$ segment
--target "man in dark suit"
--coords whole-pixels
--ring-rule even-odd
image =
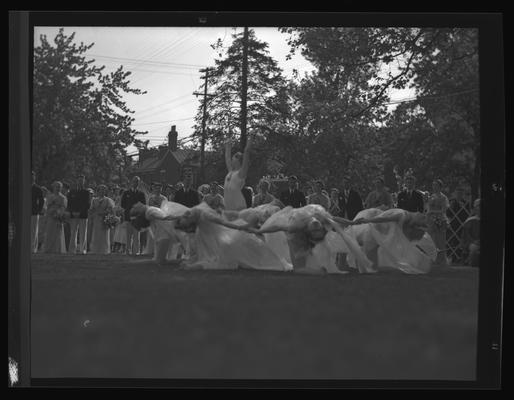
[[[190,177],[186,177],[184,183],[178,182],[176,186],[177,190],[173,201],[177,203],[181,204],[189,208],[191,208],[199,204],[200,204],[200,195],[197,190],[192,187],[192,180]],[[195,256],[196,252],[196,248],[195,237],[194,233],[187,233],[185,241],[185,247],[182,248],[183,253],[182,258],[185,259],[189,259]]]
[[[124,219],[127,229],[127,240],[126,253],[140,254],[140,236],[138,231],[130,222],[130,211],[133,206],[134,205],[139,202],[146,205],[146,198],[144,192],[138,189],[140,183],[140,179],[137,175],[132,179],[131,188],[123,193],[121,200],[121,206],[124,210]],[[132,246],[130,245],[133,238]]]
[[[405,184],[406,188],[399,193],[398,196],[397,208],[403,209],[407,211],[414,212],[424,212],[424,204],[423,197],[421,193],[415,189],[415,181],[416,181],[414,176],[408,176],[405,180]]]
[[[198,192],[192,186],[192,180],[187,177],[184,183],[180,182],[177,185],[178,190],[175,194],[174,202],[179,203],[189,208],[191,208],[199,204],[200,204],[200,196]]]
[[[283,191],[280,195],[280,199],[282,203],[286,206],[291,206],[294,208],[299,208],[305,206],[307,203],[304,193],[298,190],[298,180],[296,176],[289,176],[288,181],[289,189]]]
[[[32,202],[31,225],[31,253],[37,253],[38,243],[39,217],[42,213],[44,205],[44,197],[43,192],[40,186],[36,184],[36,176],[34,171],[32,171]]]
[[[342,180],[342,189],[340,192],[339,205],[341,209],[341,214],[345,219],[353,220],[358,213],[364,209],[363,202],[361,197],[357,191],[352,188],[350,183],[348,179]]]
[[[80,174],[77,178],[76,188],[71,190],[68,195],[68,211],[70,214],[70,232],[69,253],[75,254],[77,250],[77,232],[79,237],[78,240],[79,241],[78,250],[79,254],[85,254],[87,246],[86,237],[87,239],[87,227],[88,211],[91,205],[91,194],[85,187],[85,176]]]

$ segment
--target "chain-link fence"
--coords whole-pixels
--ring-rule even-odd
[[[447,215],[449,223],[448,225],[446,239],[447,237],[447,256],[454,264],[463,262],[463,257],[462,250],[460,246],[462,235],[462,230],[464,223],[471,214],[471,207],[469,201],[459,201],[453,200],[450,205],[447,211]]]

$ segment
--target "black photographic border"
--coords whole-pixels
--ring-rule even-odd
[[[97,11],[60,11],[19,11],[9,13],[9,209],[15,231],[8,258],[8,345],[9,357],[18,362],[20,382],[15,386],[29,387],[126,387],[181,388],[315,388],[464,389],[498,389],[501,383],[502,324],[505,251],[505,116],[503,17],[501,13],[423,13],[319,12],[229,12]],[[258,27],[299,26],[373,26],[467,27],[479,29],[479,51],[481,146],[482,175],[481,180],[482,214],[481,227],[482,241],[481,255],[484,262],[479,272],[479,318],[477,352],[477,376],[475,381],[315,380],[202,380],[110,379],[32,379],[30,372],[30,329],[31,265],[29,248],[30,238],[30,223],[31,119],[33,26],[171,26],[182,27],[245,26]]]

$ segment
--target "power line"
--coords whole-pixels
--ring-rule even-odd
[[[184,72],[180,72],[164,70],[149,69],[145,69],[137,67],[127,67],[126,71],[132,72],[130,71],[148,72],[152,74],[155,73],[162,73],[170,75],[180,75],[189,76],[193,72],[192,71],[188,73]],[[141,77],[136,80],[132,82],[134,84],[146,78],[147,77]]]
[[[173,49],[177,48],[178,45],[184,42],[187,38],[191,36],[191,34],[195,35],[195,31],[188,32],[188,33],[182,37],[180,37],[163,48],[155,53],[153,53],[150,59],[145,60],[141,63],[147,62],[145,63],[151,62],[151,58],[153,58],[167,54]],[[145,78],[140,78],[140,79],[135,81],[134,83],[141,81],[141,79]]]
[[[147,110],[147,112],[142,115],[138,114],[134,118],[138,121],[143,120],[148,118],[153,117],[156,115],[167,113],[173,111],[174,109],[178,109],[183,105],[188,103],[192,100],[187,100],[187,101],[172,105],[174,103],[170,103],[165,106],[170,106],[171,104],[172,109],[163,108],[164,106],[157,107],[151,110]],[[153,111],[149,113],[148,111]]]
[[[179,119],[172,119],[163,121],[159,121],[147,123],[137,124],[133,124],[133,126],[139,126],[143,125],[144,126],[149,125],[153,125],[163,123],[167,123],[179,121],[194,119],[195,118],[194,116],[192,117],[185,118]]]
[[[97,55],[93,54],[89,54],[89,56],[94,57],[101,59],[116,61],[127,61],[131,64],[140,63],[147,64],[155,66],[161,66],[178,68],[189,69],[195,69],[204,67],[204,65],[192,64],[177,63],[161,61],[152,61],[149,59],[136,59],[120,57],[108,56]]]
[[[152,106],[149,107],[139,111],[136,111],[136,115],[138,113],[144,113],[147,111],[153,110],[159,107],[166,105],[168,105],[176,101],[177,100],[190,96],[189,91],[188,93],[172,99],[160,104]]]

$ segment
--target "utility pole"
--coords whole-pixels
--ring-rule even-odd
[[[241,128],[240,126],[241,134],[241,146],[243,152],[246,145],[247,139],[247,91],[248,87],[247,83],[248,67],[248,27],[244,27],[243,46],[242,73],[241,100]]]
[[[200,161],[200,172],[199,177],[201,182],[204,183],[205,173],[204,169],[205,167],[205,158],[204,154],[205,150],[206,134],[207,107],[207,101],[208,97],[215,96],[207,93],[208,85],[208,81],[209,73],[211,70],[210,68],[200,69],[200,73],[205,73],[204,77],[204,93],[194,92],[193,94],[197,96],[203,95],[203,107],[202,130],[201,138]]]

